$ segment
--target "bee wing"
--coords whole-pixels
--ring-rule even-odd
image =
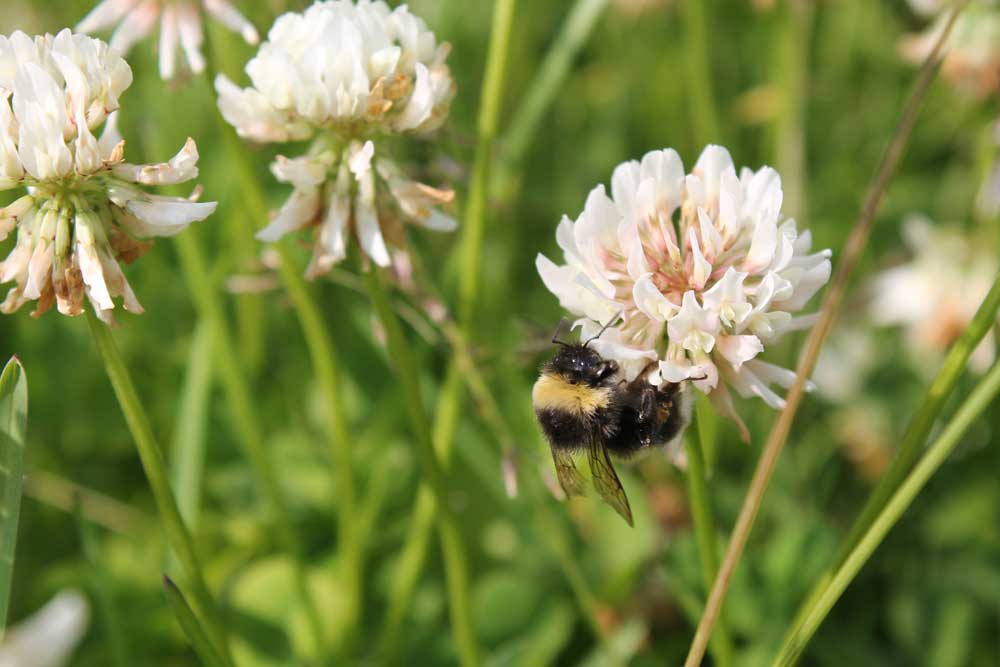
[[[589,463],[591,468],[594,486],[601,498],[621,515],[629,525],[633,526],[633,518],[628,499],[624,489],[614,469],[607,450],[599,440],[592,440],[588,446]]]
[[[551,450],[556,472],[560,485],[567,497],[584,495],[585,489],[584,481],[576,466],[571,452],[561,449],[557,449],[553,447]]]

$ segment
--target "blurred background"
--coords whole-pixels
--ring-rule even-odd
[[[648,665],[681,664],[705,596],[681,472],[658,454],[621,470],[637,518],[634,530],[596,499],[559,504],[537,482],[548,456],[530,412],[530,390],[561,312],[533,269],[537,252],[559,257],[553,232],[562,213],[575,218],[592,186],[608,182],[614,165],[655,148],[675,147],[690,167],[706,142],[726,145],[738,166],[772,165],[783,175],[786,213],[814,232],[814,247],[840,248],[917,72],[905,56],[920,46],[911,39],[934,22],[903,2],[860,0],[615,0],[593,3],[600,15],[522,154],[511,156],[506,133],[572,2],[518,2],[482,260],[481,316],[471,343],[477,365],[500,407],[501,421],[481,418],[472,401],[459,412],[452,501],[469,547],[475,629],[491,665],[606,665]],[[815,379],[821,389],[805,402],[726,602],[740,666],[766,665],[807,591],[834,551],[883,469],[946,350],[984,294],[997,268],[999,40],[984,72],[964,61],[948,63],[931,90]],[[95,591],[103,589],[118,610],[128,648],[142,665],[189,665],[194,660],[162,596],[160,573],[172,570],[139,461],[84,322],[50,313],[35,321],[27,308],[0,320],[0,353],[21,358],[31,386],[27,473],[10,622],[31,615],[61,590],[83,590],[93,612],[69,665],[110,665],[114,634],[94,611]],[[328,575],[337,553],[322,405],[296,318],[260,247],[246,244],[245,230],[262,227],[267,211],[244,211],[208,82],[202,77],[158,78],[155,36],[139,43],[128,56],[136,80],[122,99],[121,125],[130,162],[165,161],[190,134],[198,141],[205,198],[221,202],[217,214],[185,232],[199,236],[228,305],[259,413],[289,494],[325,616],[338,614],[338,583]],[[1000,418],[995,409],[976,425],[848,590],[808,649],[803,665],[1000,666],[1000,450],[992,443]],[[139,317],[121,313],[117,336],[169,461],[192,433],[179,430],[180,416],[205,426],[193,435],[204,453],[202,483],[184,500],[199,507],[195,534],[211,580],[231,611],[240,666],[289,665],[304,622],[290,595],[290,569],[264,528],[248,467],[235,444],[223,396],[197,353],[198,321],[170,239],[162,239],[128,275],[147,312]],[[356,277],[344,269],[315,285],[340,356],[368,540],[362,651],[375,646],[396,561],[409,528],[419,474],[397,387]],[[414,0],[408,6],[454,49],[448,61],[459,87],[449,121],[432,141],[399,143],[395,151],[429,182],[455,186],[460,214],[475,142],[476,115],[491,18],[490,2]],[[737,405],[753,436],[748,447],[729,423],[720,422],[711,471],[720,540],[732,525],[774,413],[758,400]],[[399,641],[409,664],[455,664],[439,553],[435,541]],[[95,4],[90,0],[4,0],[0,31],[51,32],[76,24]],[[423,369],[427,401],[434,401],[452,350],[446,338],[409,298],[396,300]],[[460,280],[452,236],[417,232],[410,238],[450,302]],[[242,65],[254,50],[209,19],[207,52],[213,66],[245,86]],[[266,171],[278,149],[247,146],[244,154],[273,206],[289,194]],[[276,15],[307,2],[244,0],[238,5],[264,34]],[[522,489],[515,499],[504,493],[501,445],[513,444]],[[766,360],[791,367],[803,338],[791,334]],[[82,493],[86,530],[72,515],[75,493]],[[976,376],[972,369],[955,394],[966,395]],[[993,339],[977,354],[989,364]]]

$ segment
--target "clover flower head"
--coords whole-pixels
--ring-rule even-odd
[[[903,237],[912,254],[910,261],[884,270],[874,275],[869,285],[870,299],[869,312],[875,323],[884,326],[903,326],[908,350],[915,359],[926,360],[928,354],[941,355],[950,347],[966,328],[989,290],[1000,267],[989,240],[953,227],[933,225],[925,216],[911,215],[904,222]],[[970,364],[979,373],[988,369],[995,357],[994,333],[990,331],[973,353]]]
[[[203,73],[206,64],[202,49],[203,40],[202,9],[232,30],[241,34],[247,43],[257,45],[259,36],[254,26],[227,0],[201,0],[201,10],[197,0],[103,0],[77,24],[75,30],[84,33],[98,32],[116,25],[109,45],[125,56],[134,44],[143,39],[152,31],[159,19],[160,25],[159,48],[159,69],[161,77],[166,80],[172,79],[176,73],[178,44],[183,52],[189,68],[195,74]]]
[[[712,398],[721,412],[743,426],[734,411],[728,385],[744,397],[757,396],[776,409],[785,403],[770,385],[789,387],[795,373],[758,359],[764,348],[789,331],[810,326],[814,317],[793,317],[830,278],[830,251],[811,253],[811,233],[798,231],[795,220],[783,219],[781,179],[771,167],[737,172],[727,150],[718,146],[707,146],[690,173],[686,174],[679,155],[672,149],[650,152],[640,160],[623,163],[613,171],[610,198],[601,184],[592,190],[578,219],[562,218],[555,235],[565,263],[557,264],[540,254],[535,262],[543,281],[565,309],[581,317],[582,337],[594,336],[605,323],[620,318],[621,324],[608,328],[592,345],[605,356],[619,360],[628,380],[647,370],[649,382],[689,382]]]
[[[423,21],[403,6],[391,10],[384,2],[335,0],[315,3],[303,12],[280,15],[254,58],[245,67],[253,86],[241,89],[222,74],[215,81],[220,112],[242,137],[258,142],[281,142],[314,139],[304,156],[289,158],[280,155],[271,167],[277,180],[293,185],[293,193],[257,238],[274,242],[287,233],[307,227],[316,227],[315,251],[307,275],[319,275],[346,256],[348,239],[353,235],[367,256],[381,267],[390,264],[390,246],[402,245],[402,220],[440,231],[454,230],[456,222],[435,208],[452,200],[453,193],[407,179],[400,168],[380,151],[372,138],[379,134],[423,134],[438,128],[446,118],[455,87],[445,60],[450,46],[439,43]]]
[[[214,211],[215,203],[199,203],[183,198],[151,195],[138,186],[187,182],[197,175],[198,150],[191,138],[171,161],[147,166],[124,162],[124,144],[114,122],[119,97],[133,81],[128,63],[102,41],[65,30],[57,34],[32,38],[20,32],[0,37],[0,190],[26,187],[27,193],[0,210],[0,241],[17,229],[17,241],[12,251],[0,264],[0,282],[16,282],[0,306],[2,312],[11,313],[29,301],[38,301],[33,315],[41,315],[55,303],[62,314],[80,315],[85,295],[101,318],[110,322],[115,297],[123,297],[126,310],[143,312],[117,261],[132,262],[150,246],[138,238],[173,235]],[[102,124],[104,129],[99,139],[93,134]]]
[[[957,86],[983,97],[1000,90],[1000,8],[994,0],[973,0],[958,17],[946,42],[941,71],[943,77]],[[947,0],[910,0],[911,7],[919,14],[934,18],[927,28],[919,34],[906,35],[900,42],[899,49],[903,58],[912,64],[920,64],[930,55],[948,21],[952,4]]]

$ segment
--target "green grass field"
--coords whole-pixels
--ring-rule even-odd
[[[330,440],[330,397],[298,318],[301,310],[268,249],[251,237],[291,192],[267,171],[276,153],[298,155],[306,144],[258,146],[244,141],[219,117],[209,79],[183,72],[171,83],[159,79],[155,36],[138,43],[128,56],[135,81],[122,98],[120,124],[130,162],[167,160],[190,135],[198,142],[203,199],[219,201],[218,212],[172,239],[160,239],[126,274],[147,311],[141,316],[120,312],[114,334],[148,416],[239,667],[374,665],[682,665],[704,606],[707,588],[685,472],[657,453],[619,469],[636,518],[632,529],[596,498],[557,501],[544,482],[553,480],[548,449],[531,412],[531,389],[562,311],[535,271],[537,253],[560,259],[554,232],[562,214],[575,218],[595,184],[608,184],[615,165],[672,146],[690,168],[706,143],[724,144],[738,166],[772,165],[783,177],[784,212],[813,233],[814,248],[832,248],[834,272],[868,188],[918,77],[919,67],[900,58],[899,40],[929,24],[902,1],[567,0],[495,2],[515,6],[493,144],[488,143],[482,252],[468,255],[469,195],[493,12],[490,1],[412,0],[409,5],[452,50],[448,60],[458,91],[445,126],[426,139],[390,138],[383,144],[423,182],[454,186],[455,234],[409,229],[410,249],[453,316],[469,326],[442,325],[410,291],[392,289],[385,304],[397,317],[414,372],[385,343],[387,331],[368,293],[357,253],[308,287],[335,355],[336,402],[343,410],[350,467]],[[953,230],[989,258],[1000,248],[998,219],[974,205],[997,160],[998,89],[976,94],[939,75],[932,84],[848,286],[813,393],[802,403],[729,590],[719,625],[732,650],[711,643],[704,665],[770,666],[817,578],[830,567],[873,488],[885,473],[960,328],[936,349],[911,346],[913,335],[871,320],[872,276],[909,259],[904,220],[914,212]],[[0,354],[21,359],[30,391],[23,491],[7,627],[13,627],[64,589],[81,589],[90,603],[90,623],[68,666],[201,665],[165,594],[161,576],[168,573],[192,603],[191,584],[170,548],[133,441],[84,317],[30,316],[27,307],[0,319]],[[989,404],[850,583],[805,649],[801,665],[984,667],[1000,664],[1000,411]],[[732,423],[702,411],[687,437],[700,437],[719,559],[777,412],[756,399],[737,399],[752,438],[747,446]],[[92,0],[5,0],[0,32],[50,33],[76,24],[93,6]],[[209,19],[205,47],[210,67],[247,86],[242,66],[255,50]],[[437,467],[455,533],[433,531],[422,453],[431,442],[451,455]],[[963,371],[920,447],[933,441],[982,379],[983,369]],[[274,511],[244,451],[255,436],[288,507]],[[307,6],[300,0],[243,0],[237,3],[263,34],[279,14]],[[764,359],[793,368],[808,334],[799,331],[768,347]],[[310,256],[306,235],[280,247],[300,270]],[[317,651],[300,588],[308,590],[325,646]],[[567,67],[538,79],[555,44]],[[414,565],[411,591],[400,581],[400,563]],[[467,583],[454,586],[455,565],[464,558]],[[298,582],[288,536],[300,549]],[[504,489],[514,469],[518,495]],[[0,191],[3,205],[22,193]],[[822,291],[803,312],[819,310]],[[833,373],[839,392],[822,386]]]

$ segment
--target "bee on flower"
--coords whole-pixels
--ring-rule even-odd
[[[812,326],[813,316],[794,316],[830,278],[830,250],[811,253],[811,233],[798,231],[795,220],[782,218],[781,177],[771,167],[737,172],[726,148],[708,145],[689,174],[674,149],[649,152],[641,160],[622,163],[612,173],[610,198],[601,184],[592,190],[579,217],[574,221],[564,216],[555,233],[565,261],[559,265],[540,254],[535,262],[543,282],[568,311],[580,317],[581,337],[589,339],[620,314],[620,325],[608,327],[591,345],[603,356],[617,361],[629,382],[655,361],[647,379],[652,384],[689,382],[712,399],[720,413],[736,421],[745,439],[749,434],[735,412],[729,387],[744,397],[758,396],[774,409],[783,407],[784,401],[771,386],[790,387],[795,373],[757,358],[766,348],[787,332]]]
[[[294,187],[291,196],[257,237],[270,243],[289,233],[312,226],[315,230],[314,254],[306,275],[315,278],[345,257],[352,236],[368,258],[381,267],[390,264],[390,248],[404,245],[402,221],[439,231],[452,231],[457,223],[436,208],[451,201],[454,193],[408,179],[397,165],[382,152],[379,135],[424,134],[437,129],[446,118],[456,88],[445,61],[450,45],[439,43],[423,21],[403,6],[391,10],[384,2],[334,0],[316,3],[301,13],[290,12],[279,17],[255,57],[245,66],[252,85],[242,89],[221,74],[215,81],[220,112],[242,137],[259,143],[313,140],[304,155],[290,158],[280,155],[270,168],[277,179]]]
[[[180,152],[164,164],[140,165],[125,162],[123,141],[114,122],[120,96],[133,81],[129,65],[103,41],[66,31],[32,38],[20,31],[0,38],[0,191],[24,187],[28,192],[0,211],[0,241],[17,229],[17,241],[12,251],[0,264],[0,282],[15,282],[0,306],[0,312],[12,313],[31,300],[37,302],[32,315],[41,315],[54,305],[64,315],[82,314],[85,296],[101,319],[110,323],[117,296],[123,299],[125,309],[139,314],[143,311],[118,262],[131,263],[151,246],[143,238],[173,235],[214,212],[216,203],[149,194],[139,186],[182,183],[197,177],[198,152],[190,137]],[[104,125],[100,138],[93,133]]]
[[[203,40],[202,10],[218,20],[231,30],[239,33],[248,44],[256,45],[260,39],[256,29],[229,0],[154,0],[103,0],[77,24],[75,30],[84,33],[96,33],[117,25],[111,37],[110,46],[124,56],[139,41],[145,38],[160,21],[159,49],[159,70],[161,78],[168,80],[175,77],[179,46],[192,73],[199,74],[204,71],[206,64],[202,49]]]

